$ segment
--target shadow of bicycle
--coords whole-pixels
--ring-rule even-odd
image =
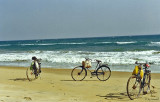
[[[84,80],[80,81],[70,80],[60,80],[63,81],[73,81],[78,82],[89,81],[100,81],[98,80]]]
[[[127,100],[125,101],[129,100],[128,96],[126,92],[122,92],[124,93],[110,93],[106,95],[102,96],[103,95],[95,95],[101,97],[102,97],[107,100]]]
[[[130,99],[128,97],[127,92],[120,92],[122,93],[119,92],[115,93],[110,93],[106,95],[102,96],[103,95],[95,95],[101,97],[107,100],[117,100],[115,101],[119,100],[124,101],[129,101]],[[159,100],[159,97],[157,95],[157,91],[155,90],[150,90],[150,93],[149,93],[145,95],[140,95],[139,98],[142,98],[142,96],[144,100]]]
[[[26,78],[17,78],[15,79],[10,79],[8,80],[19,81],[28,81],[28,79]]]

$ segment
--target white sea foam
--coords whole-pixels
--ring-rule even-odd
[[[152,43],[148,44],[148,46],[160,46],[160,42],[150,42]]]
[[[19,44],[17,45],[27,46],[36,45],[34,44]]]
[[[133,41],[129,42],[115,42],[118,44],[129,44],[136,43],[136,41]]]
[[[78,45],[81,44],[87,44],[84,42],[85,43],[81,42],[83,43],[54,43],[57,44],[69,44],[73,45],[78,44]]]
[[[130,42],[97,42],[94,44],[107,44],[111,43],[122,44],[127,44],[138,43],[136,41],[132,41]]]
[[[42,44],[37,43],[39,44],[18,44],[24,46],[29,46],[40,45],[44,46],[43,45],[45,46],[46,45],[74,45],[78,44],[76,45],[87,44],[85,43],[40,43]]]
[[[61,68],[72,68],[76,66],[81,65],[81,62],[86,59],[84,58],[88,58],[92,59],[92,62],[95,62],[95,59],[99,59],[100,60],[104,63],[106,63],[113,67],[118,66],[124,65],[122,66],[125,68],[118,69],[118,67],[111,70],[118,71],[131,71],[133,70],[132,66],[131,69],[125,69],[129,67],[124,67],[125,66],[134,65],[135,61],[144,62],[154,62],[155,65],[160,65],[160,53],[157,51],[152,50],[148,51],[134,51],[116,52],[96,52],[78,51],[40,51],[36,50],[38,51],[21,52],[3,53],[0,54],[0,65],[22,66],[26,66],[25,67],[30,65],[31,59],[34,55],[35,56],[42,59],[42,67]],[[155,69],[155,73],[158,70],[160,73],[160,69]],[[94,69],[96,63],[92,63]]]
[[[45,43],[43,44],[18,44],[24,46],[29,46],[42,45],[42,46],[45,45],[43,46],[48,45],[56,45],[52,43]]]
[[[43,61],[50,63],[72,63],[70,64],[78,63],[82,63],[80,62],[84,60],[84,58],[89,57],[89,58],[95,60],[93,59],[98,59],[103,61],[104,62],[114,65],[121,65],[134,64],[136,60],[144,62],[146,61],[151,62],[157,63],[155,64],[160,64],[160,55],[158,51],[150,50],[152,51],[139,51],[135,52],[137,51],[130,52],[132,51],[120,52],[96,52],[72,51],[37,51],[13,53],[6,53],[0,54],[0,61],[3,62],[7,62],[26,61],[30,61],[32,56],[36,56],[39,58],[43,59]]]
[[[108,44],[113,42],[95,42],[97,43],[93,43],[96,44]]]

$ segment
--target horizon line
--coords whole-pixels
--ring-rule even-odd
[[[90,37],[79,37],[75,38],[77,37],[69,38],[55,38],[51,39],[47,38],[45,39],[46,38],[42,39],[32,39],[18,40],[0,40],[0,42],[11,41],[25,41],[38,40],[57,40],[70,39],[81,39],[94,38],[105,38],[109,37],[107,38],[114,37],[128,37],[141,36],[156,36],[160,35],[160,34],[150,34],[146,35],[142,34],[143,35],[125,35],[111,36],[104,36]]]

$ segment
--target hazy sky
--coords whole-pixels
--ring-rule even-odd
[[[114,36],[125,35],[141,35],[156,34],[160,34],[160,0],[0,0],[0,41],[5,40],[13,40],[36,39],[46,39],[65,38],[88,37]]]

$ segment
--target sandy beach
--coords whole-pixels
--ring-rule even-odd
[[[151,86],[155,86],[153,87],[155,88],[151,87],[152,93],[153,94],[141,95],[139,99],[134,100],[130,100],[127,95],[126,91],[126,87],[127,81],[130,75],[132,74],[129,72],[112,72],[112,74],[109,80],[103,82],[98,80],[97,77],[90,78],[90,74],[88,74],[86,78],[82,81],[73,81],[70,74],[71,73],[71,69],[56,69],[42,68],[42,72],[40,77],[37,79],[33,81],[28,81],[26,77],[26,69],[28,68],[20,67],[5,67],[1,66],[0,69],[0,102],[145,102],[159,102],[160,100],[160,74],[156,73],[152,74]]]

